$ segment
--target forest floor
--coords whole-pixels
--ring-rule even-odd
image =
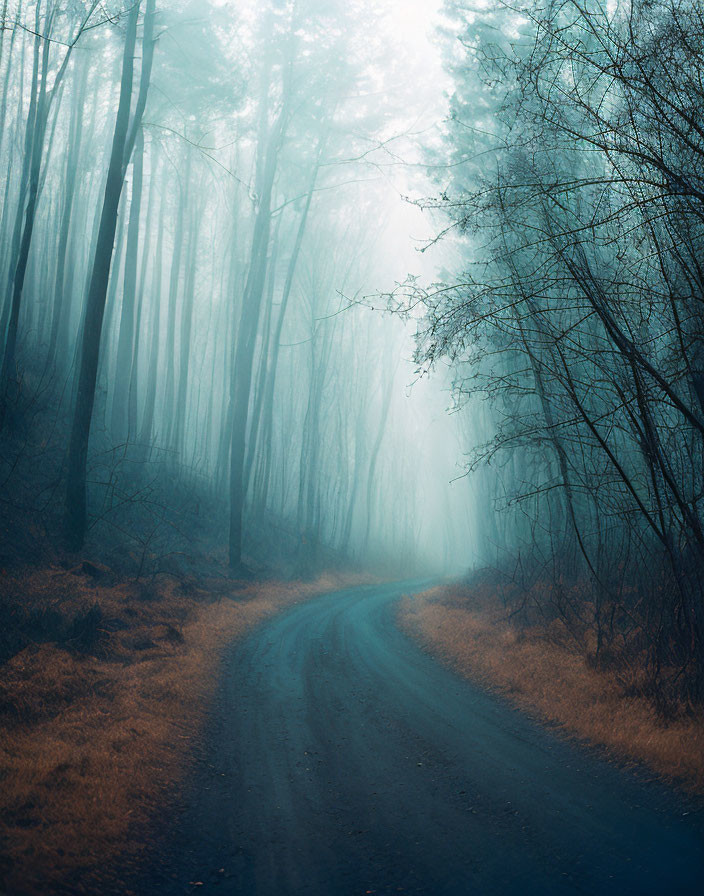
[[[641,668],[596,668],[578,648],[558,620],[548,625],[524,625],[512,620],[489,583],[479,581],[470,585],[440,585],[412,598],[405,598],[399,607],[399,619],[403,628],[423,643],[433,653],[442,657],[460,674],[508,698],[514,705],[584,740],[603,747],[622,760],[638,763],[694,792],[704,793],[704,718],[684,711],[675,718],[663,719],[649,698],[641,693]]]
[[[3,599],[0,629],[0,892],[15,894],[61,892],[61,881],[78,868],[88,873],[128,848],[140,850],[132,833],[143,825],[178,780],[198,733],[218,677],[218,668],[224,648],[261,620],[307,598],[342,585],[341,577],[326,575],[307,583],[237,582],[211,569],[196,577],[159,576],[147,582],[120,579],[108,568],[85,562],[72,569],[54,565],[0,571]]]

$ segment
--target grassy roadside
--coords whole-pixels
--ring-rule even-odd
[[[10,657],[0,668],[0,892],[15,894],[55,893],[64,878],[80,868],[87,878],[113,857],[140,846],[129,842],[130,832],[145,823],[181,773],[217,680],[218,666],[225,647],[261,620],[297,602],[345,584],[330,575],[309,583],[242,583],[217,577],[185,581],[163,576],[149,585],[111,581],[109,571],[86,564],[72,571],[56,567],[23,570],[0,578],[5,607],[21,612],[34,632],[45,631],[45,637],[23,646],[2,644]],[[18,630],[16,618],[7,626],[6,631]]]
[[[704,718],[685,715],[667,722],[660,718],[650,700],[638,694],[633,670],[594,669],[561,632],[556,622],[549,627],[522,627],[511,622],[502,606],[472,586],[453,585],[437,587],[419,595],[404,598],[399,608],[400,625],[429,649],[449,662],[458,673],[502,694],[519,707],[554,724],[569,733],[604,747],[623,760],[643,762],[658,774],[677,781],[694,792],[704,793]]]

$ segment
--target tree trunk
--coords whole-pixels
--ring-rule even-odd
[[[199,234],[197,221],[201,218],[197,209],[189,226],[189,244],[186,256],[186,273],[182,306],[179,354],[179,372],[175,411],[175,431],[174,444],[176,449],[183,452],[186,427],[187,402],[189,371],[189,365],[191,354],[191,338],[197,262],[197,254]]]
[[[164,234],[166,223],[166,212],[165,201],[162,194],[159,216],[159,223],[153,274],[152,301],[152,312],[150,342],[147,364],[147,374],[145,386],[145,398],[141,424],[139,440],[143,448],[144,455],[148,456],[154,436],[154,421],[159,362],[160,321],[161,315],[161,298],[163,274],[163,250]]]
[[[176,333],[178,301],[180,288],[185,228],[185,218],[188,199],[188,191],[190,178],[191,156],[188,151],[184,179],[180,189],[176,220],[171,268],[170,272],[167,311],[166,356],[167,371],[164,390],[164,415],[166,423],[165,441],[170,448],[173,442],[176,383],[178,375]]]
[[[66,158],[65,179],[65,191],[59,233],[53,307],[49,346],[47,356],[47,365],[54,366],[65,307],[65,293],[68,246],[76,188],[83,122],[83,100],[85,96],[88,71],[88,65],[84,63],[78,88],[79,96],[72,109],[69,130],[69,146]]]
[[[270,476],[273,430],[273,410],[280,345],[284,323],[310,210],[320,165],[322,146],[321,142],[316,165],[299,223],[296,238],[290,259],[281,299],[281,303],[271,347],[265,391],[262,402],[261,417],[261,435],[262,455],[258,477],[260,485],[257,498],[262,510],[266,509]]]
[[[140,218],[141,211],[143,176],[144,142],[143,133],[140,128],[132,163],[133,169],[130,210],[127,239],[122,303],[117,350],[111,419],[111,429],[113,434],[121,439],[125,436],[127,429],[128,395],[135,331],[135,307],[137,284]]]
[[[86,478],[88,445],[95,395],[103,318],[113,252],[119,205],[125,177],[126,151],[128,145],[134,69],[134,60],[140,4],[137,0],[128,14],[119,102],[103,205],[90,285],[87,296],[75,408],[68,455],[65,532],[69,548],[79,550],[84,544],[87,526]],[[153,26],[154,0],[148,0],[143,59],[143,68],[146,63],[146,55],[153,46],[150,39]]]
[[[36,32],[33,61],[30,102],[24,142],[24,160],[19,189],[19,195],[11,245],[9,290],[3,311],[2,330],[4,337],[3,361],[0,370],[0,427],[4,418],[7,398],[7,391],[14,364],[19,313],[35,216],[41,158],[39,147],[43,139],[44,97],[46,68],[40,79],[40,56],[46,61],[48,42],[45,43],[44,53],[40,54],[40,3],[36,9]]]
[[[245,498],[244,477],[245,452],[255,345],[265,284],[271,226],[271,199],[279,152],[285,125],[286,107],[285,103],[270,137],[265,155],[259,203],[255,220],[250,265],[245,289],[230,390],[232,412],[230,454],[230,511],[229,558],[231,569],[237,570],[242,568],[243,515]]]
[[[145,287],[146,285],[154,209],[156,202],[156,173],[158,169],[158,152],[156,144],[151,144],[150,185],[145,226],[145,234],[142,249],[142,259],[136,301],[136,316],[135,335],[130,366],[128,404],[128,432],[130,438],[136,437],[138,429],[139,369],[139,362],[141,347]]]

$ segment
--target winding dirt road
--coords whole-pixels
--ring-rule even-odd
[[[142,896],[189,893],[330,896],[365,896],[369,894],[427,894],[433,896],[476,894],[700,894],[704,877],[704,812],[701,802],[688,801],[664,787],[606,762],[591,751],[563,740],[495,698],[459,679],[396,628],[394,602],[411,585],[357,587],[300,605],[261,626],[231,651],[200,759],[195,764],[178,817],[172,818],[146,873],[133,889]]]

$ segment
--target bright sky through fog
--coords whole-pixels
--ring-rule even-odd
[[[422,54],[431,53],[436,56],[436,52],[430,43],[429,36],[437,17],[441,4],[441,0],[380,0],[379,4],[380,8],[390,8],[393,12],[393,18],[394,28],[403,36],[407,43],[416,48],[418,52]]]

